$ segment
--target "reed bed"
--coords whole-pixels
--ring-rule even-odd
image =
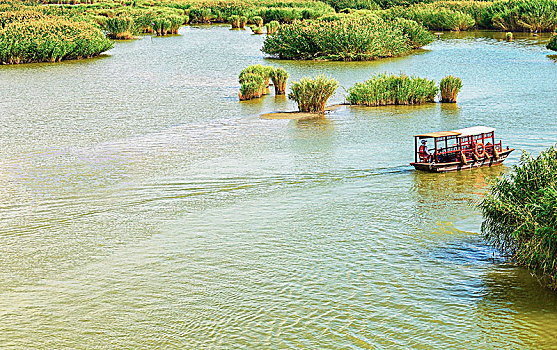
[[[440,83],[441,98],[441,102],[450,103],[457,103],[457,96],[459,92],[462,87],[462,83],[461,79],[450,75],[443,78]]]
[[[276,68],[278,69],[273,69],[270,74],[270,76],[273,82],[273,85],[275,89],[275,94],[278,95],[284,95],[286,90],[286,85],[288,76],[289,76],[287,72],[282,68]]]
[[[546,47],[551,50],[556,51],[557,51],[557,33],[555,34],[553,34],[548,43]]]
[[[75,21],[59,17],[46,17],[37,20],[6,23],[0,31],[0,63],[5,64],[15,64],[37,62],[58,62],[62,60],[86,58],[95,56],[112,48],[112,44],[97,27],[89,23]]]
[[[401,17],[406,19],[413,20],[431,30],[450,30],[454,31],[467,30],[475,25],[475,21],[472,16],[463,12],[442,7],[440,7],[436,4],[419,4],[419,5],[408,7],[398,7],[390,9],[387,13],[393,18],[397,18]]]
[[[523,151],[519,164],[513,167],[513,172],[500,178],[492,185],[479,205],[483,215],[482,231],[484,238],[488,243],[511,257],[518,264],[532,269],[540,275],[547,277],[548,286],[557,290],[557,210],[557,151],[555,147],[550,147],[535,158]]]
[[[324,113],[327,100],[334,94],[339,85],[337,80],[323,75],[319,75],[313,78],[305,77],[298,82],[292,82],[291,91],[288,95],[288,98],[295,101],[298,104],[299,112]]]
[[[136,26],[133,18],[126,16],[121,17],[107,18],[104,22],[104,27],[106,30],[108,37],[113,39],[126,40],[133,39],[133,36],[136,32]]]
[[[345,61],[372,60],[377,58],[398,56],[408,53],[415,47],[418,40],[414,41],[412,36],[419,32],[426,38],[425,43],[433,41],[433,36],[424,27],[414,26],[415,33],[410,30],[398,20],[385,20],[375,15],[358,18],[344,18],[332,21],[297,21],[289,25],[282,25],[276,34],[267,36],[262,49],[264,53],[284,59],[321,59]]]
[[[373,106],[394,105],[403,105],[420,104],[433,101],[439,90],[434,81],[423,78],[415,77],[410,77],[403,74],[401,76],[384,74],[373,75],[372,78],[362,83],[357,83],[348,90],[349,94],[346,99],[350,104],[357,105]]]

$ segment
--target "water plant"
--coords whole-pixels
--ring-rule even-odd
[[[421,44],[433,41],[433,35],[429,34],[429,40],[414,40],[413,36],[418,32],[418,25],[415,25],[415,30],[408,30],[410,27],[398,20],[384,20],[377,16],[371,15],[363,17],[349,17],[331,21],[320,20],[316,21],[297,21],[288,25],[282,25],[277,33],[266,37],[262,51],[270,55],[277,56],[282,59],[322,59],[346,61],[369,60],[381,57],[390,57],[402,55],[411,51],[417,43]],[[428,32],[422,27],[421,31]]]
[[[229,17],[229,22],[231,25],[233,29],[241,28],[240,27],[240,16],[236,15],[233,15]]]
[[[265,83],[265,86],[269,86],[270,75],[274,68],[271,66],[264,66],[260,64],[256,64],[258,65],[251,65],[247,67],[242,70],[239,76],[240,82],[241,84],[245,74],[255,74],[261,76]]]
[[[0,62],[4,64],[14,64],[34,62],[58,62],[62,60],[86,58],[95,56],[111,48],[113,45],[95,25],[81,21],[74,21],[66,18],[46,16],[38,20],[6,23],[0,31]]]
[[[361,83],[357,83],[352,87],[348,89],[349,94],[346,99],[350,104],[370,106],[420,104],[427,102],[433,102],[435,97],[439,91],[434,81],[423,78],[416,77],[412,77],[402,74],[398,76],[393,74],[382,73],[377,75],[372,75],[371,79]]]
[[[286,84],[288,76],[288,73],[282,68],[276,68],[278,69],[273,69],[270,74],[275,90],[275,94],[278,95],[284,95],[286,90]]]
[[[553,34],[548,43],[546,47],[551,50],[556,51],[557,51],[557,33],[555,34]]]
[[[162,17],[159,17],[154,19],[152,23],[153,27],[153,31],[155,32],[157,36],[162,36],[166,35],[170,31],[172,26],[172,22],[166,18]]]
[[[255,25],[249,27],[251,28],[251,29],[254,34],[263,34],[262,27],[259,27]]]
[[[505,36],[506,41],[510,41],[509,42],[513,41],[513,33],[511,32],[507,32],[505,35]]]
[[[275,34],[278,30],[280,27],[280,23],[277,21],[271,21],[265,25],[266,31],[268,35],[271,34]]]
[[[441,102],[455,103],[457,100],[457,96],[459,92],[462,87],[462,83],[461,79],[450,75],[443,77],[440,83],[441,97]]]
[[[557,289],[557,217],[557,153],[556,147],[550,147],[535,158],[523,151],[519,164],[513,167],[513,172],[498,179],[493,183],[479,205],[483,215],[482,232],[485,240],[490,244],[511,257],[517,264],[533,269],[536,273],[547,276],[550,288]]]
[[[248,20],[246,16],[240,16],[239,21],[239,28],[241,29],[245,29],[245,25],[246,25]]]
[[[407,7],[398,7],[388,10],[387,13],[393,18],[400,17],[413,20],[423,25],[427,28],[433,30],[451,30],[455,31],[466,30],[474,26],[475,22],[474,18],[470,15],[457,10],[454,10],[439,6],[436,4],[418,4],[418,5]]]
[[[136,29],[135,23],[132,17],[124,16],[117,16],[119,17],[106,18],[104,25],[108,37],[114,39],[127,40],[132,39]]]
[[[252,21],[255,25],[257,27],[262,27],[263,25],[263,21],[262,17],[258,16],[255,16],[251,19]]]
[[[332,96],[338,87],[339,84],[337,80],[320,74],[314,78],[304,77],[297,82],[293,82],[291,86],[291,91],[288,95],[288,98],[295,101],[298,105],[299,111],[303,112],[324,113],[327,100]]]
[[[239,96],[240,100],[247,100],[260,97],[265,94],[266,88],[264,78],[260,74],[254,73],[245,73],[240,75],[239,80],[240,84],[241,84]]]

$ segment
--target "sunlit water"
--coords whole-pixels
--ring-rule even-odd
[[[75,62],[0,67],[0,348],[414,348],[546,348],[555,346],[557,331],[557,295],[544,289],[528,271],[513,267],[484,244],[478,232],[482,219],[475,207],[489,180],[516,165],[522,149],[535,155],[557,141],[557,58],[544,48],[547,36],[516,35],[513,43],[502,41],[504,33],[447,33],[420,52],[403,58],[353,63],[279,61],[266,59],[260,51],[264,37],[216,26],[182,28],[179,36],[118,43],[105,57]],[[318,121],[261,120],[259,113],[296,108],[288,99],[271,95],[259,100],[239,103],[237,76],[242,68],[253,62],[285,67],[293,79],[324,72],[336,78],[344,89],[376,72],[402,72],[439,80],[448,73],[462,78],[464,85],[457,105],[430,104],[417,107],[343,108]],[[485,125],[497,127],[497,138],[517,149],[502,167],[439,175],[416,172],[407,164],[413,159],[412,134],[473,126]],[[344,91],[341,87],[330,103],[344,102]]]

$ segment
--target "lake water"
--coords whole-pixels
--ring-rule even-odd
[[[504,33],[446,33],[423,50],[406,57],[368,62],[299,62],[265,59],[260,50],[264,37],[222,26],[182,27],[179,36],[120,42],[103,58],[54,64],[0,66],[0,348],[204,348],[227,349],[250,348],[417,348],[546,348],[555,346],[557,331],[557,298],[525,270],[510,266],[480,239],[481,216],[475,207],[490,180],[517,163],[522,150],[536,154],[557,142],[557,58],[543,46],[549,37],[517,34],[511,43],[503,41]],[[296,109],[285,97],[269,96],[256,100],[239,103],[237,75],[244,66],[257,63],[284,67],[294,80],[321,72],[335,77],[345,89],[375,73],[390,72],[440,79],[449,73],[463,79],[458,105],[427,104],[423,106],[366,108],[344,107],[318,121],[262,120],[260,113]],[[470,127],[478,124],[497,127],[496,138],[517,149],[503,166],[438,175],[412,171],[414,133]],[[341,87],[329,103],[343,103],[345,91]]]

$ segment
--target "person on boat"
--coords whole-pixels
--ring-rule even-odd
[[[427,140],[423,139],[425,140],[421,140],[421,145],[419,149],[419,153],[421,160],[422,158],[424,162],[432,162],[433,158],[432,154],[431,153],[428,149],[427,144]]]

